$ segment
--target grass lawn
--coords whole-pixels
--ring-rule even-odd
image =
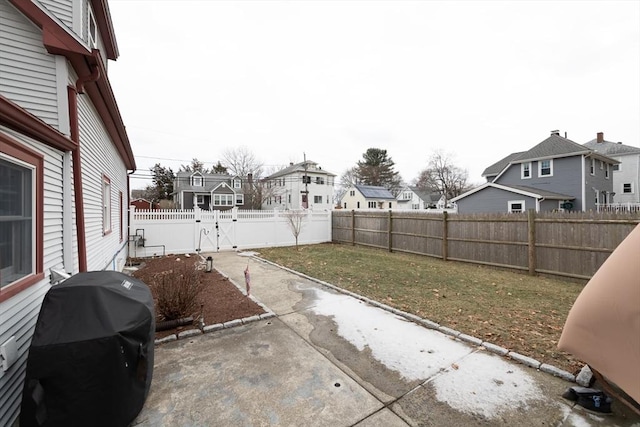
[[[401,253],[392,253],[379,249],[339,244],[320,244],[299,247],[299,252],[294,247],[259,249],[260,256],[276,263],[386,304],[528,356],[574,373],[578,372],[583,364],[572,356],[557,350],[557,344],[568,312],[584,285],[573,282],[540,277],[464,263],[446,262],[430,257]]]

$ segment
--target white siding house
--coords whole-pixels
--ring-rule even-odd
[[[389,190],[383,187],[378,186],[360,185],[355,185],[347,188],[340,202],[341,209],[397,209],[398,205],[397,200]]]
[[[293,164],[263,179],[264,200],[262,205],[262,209],[298,209],[327,210],[333,208],[333,193],[335,174],[322,169],[318,164],[312,161],[307,161]]]
[[[640,203],[640,148],[623,144],[619,142],[605,141],[603,132],[598,132],[596,138],[584,144],[586,147],[620,162],[620,164],[613,166],[612,174],[613,180],[614,202],[624,204],[629,203],[636,204]]]
[[[43,296],[50,287],[52,270],[70,273],[108,269],[121,270],[126,260],[128,189],[128,171],[135,170],[135,163],[128,138],[108,79],[105,64],[108,59],[116,59],[118,53],[106,0],[0,0],[0,347],[17,347],[17,357],[6,361],[7,369],[0,368],[0,425],[13,425],[19,414],[27,354]],[[89,41],[89,15],[94,19],[94,38],[99,41],[97,51]]]

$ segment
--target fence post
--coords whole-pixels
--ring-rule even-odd
[[[392,210],[389,210],[388,213],[388,251],[392,253],[392,221],[393,219],[392,214]]]
[[[535,275],[536,265],[536,250],[535,243],[536,239],[535,234],[535,209],[529,209],[527,217],[528,219],[528,261],[529,275]]]
[[[448,253],[448,212],[444,211],[443,214],[443,220],[442,243],[442,257],[443,261],[447,261]]]
[[[351,214],[351,219],[352,233],[351,242],[352,246],[355,246],[355,210],[352,209]]]

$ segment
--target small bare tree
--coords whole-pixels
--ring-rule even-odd
[[[302,210],[289,210],[284,212],[284,215],[287,219],[288,225],[295,239],[295,244],[296,250],[299,250],[298,245],[298,239],[304,225],[304,220],[306,217],[306,212]]]

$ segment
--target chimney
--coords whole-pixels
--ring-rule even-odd
[[[247,176],[249,185],[252,185],[253,179],[253,175],[254,174],[250,173],[249,172]]]
[[[597,135],[597,143],[603,143],[604,141],[604,136],[603,132],[598,132]]]
[[[560,135],[560,131],[558,130],[552,130],[551,133],[551,135],[554,135],[559,136]]]

